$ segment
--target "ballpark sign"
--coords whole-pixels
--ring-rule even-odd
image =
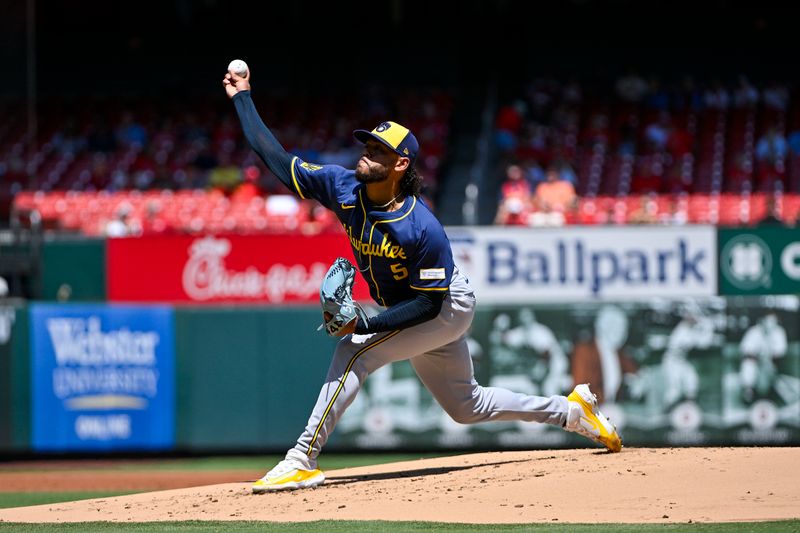
[[[728,295],[750,294],[754,295],[775,294],[800,294],[800,230],[781,227],[766,227],[747,229],[722,229],[719,233],[719,241],[720,293]]]
[[[716,233],[713,227],[693,226],[680,228],[662,227],[583,227],[556,229],[499,228],[448,228],[448,235],[452,243],[456,263],[468,276],[480,300],[493,303],[555,302],[599,300],[622,300],[646,297],[670,297],[711,296],[717,293]]]
[[[109,239],[108,244],[108,294],[111,301],[145,302],[150,301],[203,303],[242,302],[265,304],[298,303],[318,303],[320,285],[327,269],[337,256],[353,257],[347,241],[342,235],[296,236],[281,235],[265,236],[209,236],[200,237],[178,236],[163,236],[134,239]],[[357,298],[369,298],[367,283],[357,283],[354,291]]]

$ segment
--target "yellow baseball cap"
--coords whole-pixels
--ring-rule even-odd
[[[365,130],[356,130],[352,133],[358,141],[365,143],[371,139],[380,142],[401,156],[409,158],[412,162],[416,159],[419,149],[419,144],[415,136],[411,133],[409,129],[397,123],[389,121],[384,121],[371,131]]]

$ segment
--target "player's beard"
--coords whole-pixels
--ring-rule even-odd
[[[356,168],[355,176],[359,182],[365,184],[372,183],[376,183],[384,181],[389,178],[389,173],[388,169],[384,168],[377,169],[370,167],[367,173],[362,172]]]

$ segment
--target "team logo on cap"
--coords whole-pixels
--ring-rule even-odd
[[[388,122],[383,122],[377,127],[375,131],[379,132],[383,132],[390,128],[391,124]]]

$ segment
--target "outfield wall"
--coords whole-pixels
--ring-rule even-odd
[[[3,451],[156,451],[281,450],[290,444],[303,428],[324,378],[335,342],[316,330],[320,315],[315,308],[129,306],[116,304],[37,304],[17,309],[11,341],[2,347],[6,376],[0,407]],[[794,296],[750,298],[722,297],[558,305],[480,305],[469,339],[477,378],[482,384],[547,395],[567,392],[573,381],[592,381],[604,397],[607,414],[618,424],[629,445],[799,444],[800,432],[800,300]],[[524,423],[494,423],[471,427],[453,423],[434,402],[405,361],[382,369],[373,374],[337,428],[329,449],[423,449],[565,447],[580,442],[560,430]]]

